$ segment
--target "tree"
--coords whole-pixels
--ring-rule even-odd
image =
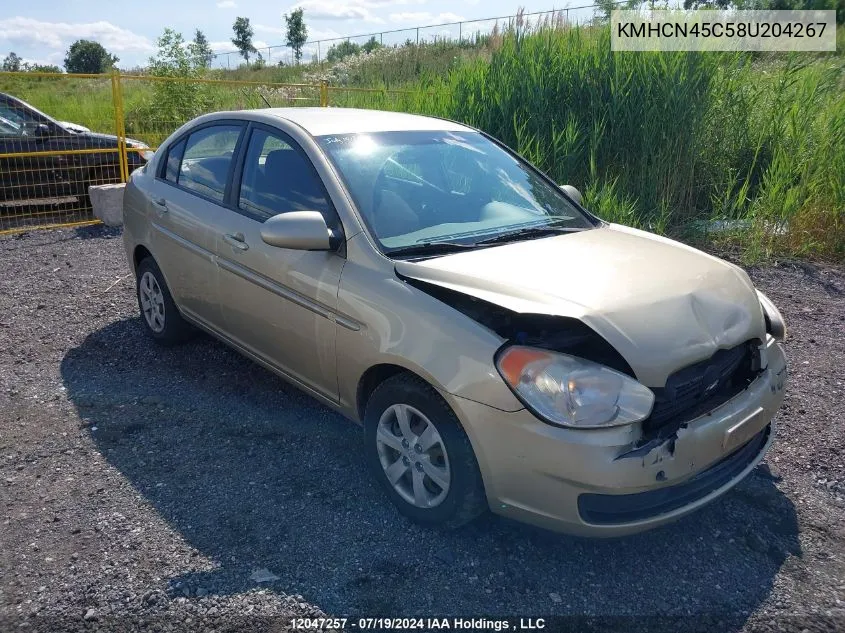
[[[601,19],[608,20],[611,18],[611,14],[613,10],[627,9],[632,10],[649,3],[653,9],[655,0],[596,0],[596,13]],[[685,2],[694,0],[684,0]]]
[[[155,56],[149,58],[149,71],[151,75],[165,77],[194,77],[198,75],[198,69],[203,67],[201,59],[193,52],[193,44],[186,45],[182,34],[166,27],[161,36],[157,38],[158,51]]]
[[[66,54],[64,65],[67,73],[105,73],[112,69],[120,59],[109,53],[102,45],[97,42],[81,39],[72,44]]]
[[[345,58],[360,52],[361,48],[359,45],[347,40],[341,42],[330,47],[327,53],[327,61],[331,63],[340,61]]]
[[[233,25],[233,29],[235,36],[230,40],[239,51],[249,65],[249,54],[258,52],[252,44],[252,39],[254,31],[250,24],[249,18],[241,17],[237,17]]]
[[[2,63],[2,70],[8,72],[20,72],[22,65],[22,61],[20,57],[14,52],[10,52],[8,56],[5,57]]]
[[[23,70],[27,72],[59,73],[61,73],[62,69],[55,65],[51,64],[40,64],[36,63],[30,64],[25,62],[23,65]]]
[[[364,52],[370,53],[380,48],[382,48],[382,44],[377,40],[376,40],[375,36],[373,36],[361,47]]]
[[[197,65],[208,68],[210,66],[215,56],[204,33],[200,29],[196,29],[194,38],[192,42],[189,46],[191,54],[195,58]]]
[[[209,87],[201,82],[183,81],[182,78],[201,78],[205,72],[204,60],[194,52],[194,42],[186,45],[182,34],[166,27],[161,36],[157,38],[158,49],[156,55],[150,58],[148,70],[151,76],[169,78],[175,80],[155,81],[152,86],[154,96],[151,103],[151,112],[141,111],[139,115],[160,121],[180,123],[207,111],[210,107]]]
[[[735,0],[734,5],[740,9],[773,10],[836,10],[836,23],[841,24],[845,23],[845,0]]]
[[[308,32],[303,17],[304,12],[301,7],[294,10],[289,14],[284,14],[284,18],[287,26],[287,45],[293,50],[296,63],[298,64],[302,56],[302,46],[306,43]]]
[[[735,4],[734,0],[684,0],[683,5],[685,10],[698,9],[725,10],[734,6]]]

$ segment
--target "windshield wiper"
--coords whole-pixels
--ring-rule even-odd
[[[486,245],[509,242],[528,237],[539,237],[559,233],[579,232],[586,229],[579,227],[563,227],[551,225],[543,225],[537,226],[527,227],[499,234],[495,236],[477,241],[475,244]]]
[[[399,247],[385,251],[385,255],[392,256],[436,255],[452,253],[456,251],[475,248],[476,244],[469,244],[445,241],[430,241]]]

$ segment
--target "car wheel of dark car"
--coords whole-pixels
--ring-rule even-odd
[[[148,256],[138,265],[136,286],[138,302],[144,328],[147,334],[157,342],[163,345],[173,345],[184,341],[190,338],[194,329],[183,319],[175,304],[162,274],[157,264],[152,258]]]
[[[479,468],[470,442],[453,411],[434,388],[412,374],[401,374],[384,381],[369,398],[365,413],[366,457],[375,476],[400,511],[414,521],[422,524],[456,528],[474,519],[486,509],[487,504]]]

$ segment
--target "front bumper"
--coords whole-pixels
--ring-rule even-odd
[[[641,438],[639,426],[589,430],[558,428],[540,421],[527,410],[507,413],[459,397],[450,399],[475,449],[491,509],[499,514],[559,531],[590,536],[618,536],[649,529],[681,517],[720,496],[746,476],[761,460],[775,436],[772,420],[783,400],[786,377],[786,362],[782,350],[771,336],[764,345],[767,367],[753,383],[734,398],[678,429],[676,439],[667,441],[640,456],[619,458]]]

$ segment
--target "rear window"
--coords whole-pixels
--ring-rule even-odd
[[[180,164],[177,182],[180,186],[219,202],[223,201],[230,168],[239,136],[242,128],[236,125],[217,125],[204,128],[189,135]]]

